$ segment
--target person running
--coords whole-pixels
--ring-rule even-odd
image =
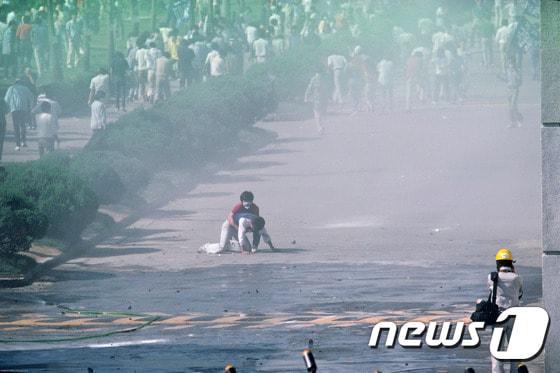
[[[519,90],[522,83],[521,75],[514,61],[512,59],[508,64],[506,72],[506,79],[508,91],[508,107],[510,123],[508,127],[510,128],[515,127],[521,127],[523,120],[523,115],[519,111],[518,106]]]
[[[335,104],[342,104],[343,100],[342,87],[342,81],[344,72],[347,66],[347,62],[346,58],[342,55],[338,54],[333,54],[327,57],[327,65],[331,72],[333,77],[334,89],[332,99]]]
[[[383,107],[385,111],[390,112],[393,110],[393,96],[394,74],[394,64],[391,60],[387,58],[383,58],[377,65],[378,77],[378,81],[381,92]]]
[[[308,103],[312,103],[315,122],[320,135],[324,130],[323,125],[323,118],[327,108],[328,102],[328,97],[326,79],[324,73],[319,69],[311,79],[306,90],[304,102]]]
[[[496,259],[497,275],[496,304],[502,312],[511,307],[518,307],[523,294],[522,278],[516,272],[514,265],[513,255],[509,249],[505,248],[501,248],[496,254],[495,259]],[[504,373],[507,362],[501,361],[491,356],[492,366],[492,373]],[[509,320],[505,325],[505,339],[508,340],[513,328],[513,320]],[[492,292],[494,283],[491,273],[487,279],[487,286]],[[511,361],[509,371],[512,373],[517,371],[515,362]]]

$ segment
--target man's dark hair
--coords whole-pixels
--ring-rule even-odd
[[[265,227],[265,219],[261,217],[256,217],[253,221],[252,223],[254,232],[257,232],[261,230]]]
[[[241,201],[253,202],[254,198],[254,196],[252,192],[248,191],[245,191],[241,193],[240,198]]]
[[[497,260],[496,263],[498,272],[502,267],[508,267],[514,270],[513,260]]]
[[[40,106],[41,112],[44,113],[51,113],[51,104],[49,102],[45,101],[43,101]]]

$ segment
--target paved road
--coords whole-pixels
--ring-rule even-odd
[[[128,206],[106,206],[103,211],[122,223],[122,229],[80,257],[60,266],[30,287],[0,291],[3,312],[0,321],[0,368],[60,372],[86,371],[87,366],[97,371],[165,371],[218,372],[230,361],[242,372],[303,372],[300,354],[311,338],[321,372],[420,371],[462,372],[465,366],[474,366],[478,372],[489,371],[487,332],[479,349],[369,349],[367,345],[372,324],[384,320],[465,320],[475,299],[484,296],[485,275],[493,268],[493,255],[500,246],[512,247],[526,284],[526,303],[540,303],[540,240],[539,84],[526,80],[523,88],[521,109],[526,119],[522,128],[507,129],[504,85],[490,75],[479,75],[472,82],[474,94],[461,106],[426,106],[409,113],[398,111],[391,114],[329,115],[324,135],[318,135],[311,120],[263,122],[259,127],[276,135],[275,139],[254,153],[223,165],[212,165],[197,173],[177,172],[160,174],[143,196],[157,207],[135,215]],[[216,241],[225,215],[243,189],[252,189],[279,251],[263,250],[255,255],[224,254],[217,256],[196,253],[202,243]],[[542,358],[530,364],[531,372],[542,372]]]

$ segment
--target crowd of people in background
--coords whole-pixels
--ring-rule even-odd
[[[495,73],[507,90],[510,126],[520,126],[523,120],[517,104],[523,73],[524,56],[529,56],[533,78],[538,79],[538,2],[533,0],[475,0],[466,8],[471,16],[462,19],[444,6],[433,9],[432,16],[419,18],[413,23],[391,25],[389,47],[378,50],[372,45],[346,45],[318,63],[317,73],[313,76],[305,93],[305,99],[313,104],[318,130],[323,131],[322,122],[328,106],[350,108],[351,116],[361,111],[387,113],[394,110],[397,103],[404,101],[403,110],[410,111],[420,105],[445,103],[460,104],[468,97],[470,71],[475,61],[481,61],[483,69]],[[190,0],[168,1],[166,19],[152,32],[131,32],[126,39],[123,35],[122,14],[117,0],[113,6],[123,49],[117,48],[109,67],[100,69],[91,81],[88,102],[92,109],[91,130],[98,131],[106,127],[106,107],[113,102],[116,109],[126,111],[126,106],[135,101],[148,104],[164,101],[171,96],[171,82],[177,79],[179,89],[226,75],[243,74],[249,65],[263,63],[293,48],[312,48],[331,34],[351,33],[357,41],[367,29],[367,24],[378,23],[396,2],[379,0],[350,1],[296,0],[272,0],[264,2],[259,22],[242,11],[231,20],[221,15],[219,9],[214,17],[205,16],[195,20]],[[7,8],[5,23],[0,22],[2,49],[1,63],[5,77],[19,77],[6,94],[5,100],[13,119],[16,138],[16,150],[26,146],[26,127],[33,128],[36,122],[31,112],[40,115],[45,110],[53,110],[53,104],[36,107],[38,93],[35,82],[52,62],[49,57],[49,33],[47,27],[47,8],[39,7],[20,14]],[[95,21],[84,19],[79,1],[67,0],[55,7],[53,18],[54,38],[63,46],[67,68],[77,68],[84,54],[84,40]],[[394,97],[403,90],[405,97]],[[45,151],[52,149],[50,145],[44,147]],[[23,68],[23,78],[18,75]]]

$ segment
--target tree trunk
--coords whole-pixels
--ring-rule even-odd
[[[55,4],[54,0],[48,0],[48,25],[51,43],[49,43],[50,45],[49,51],[50,55],[50,62],[53,74],[54,80],[59,82],[63,80],[63,68],[64,62],[62,56],[62,47],[60,38],[56,37],[54,22],[54,10]]]
[[[132,27],[132,31],[133,35],[138,36],[140,32],[139,10],[138,7],[138,0],[130,0],[131,2],[131,11]]]
[[[212,35],[213,31],[214,21],[214,0],[208,0],[209,2],[208,25],[207,23],[207,36],[208,36]]]
[[[189,26],[191,30],[194,29],[195,24],[196,26],[197,16],[197,1],[195,0],[190,0],[190,13]]]
[[[114,51],[115,45],[114,47],[115,41],[115,24],[113,15],[114,11],[114,0],[110,0],[108,10],[109,10],[108,15],[109,38],[108,43],[108,62],[107,67],[108,65],[109,69],[112,64],[113,57]]]
[[[151,5],[151,28],[152,32],[156,31],[156,0],[152,0]]]

